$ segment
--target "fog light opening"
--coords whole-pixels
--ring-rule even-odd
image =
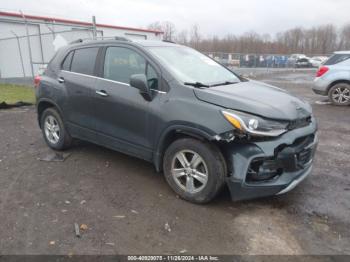
[[[254,182],[265,181],[270,180],[282,174],[283,173],[283,169],[277,165],[276,161],[274,160],[263,159],[259,159],[257,160],[253,160],[250,165],[248,171],[246,180],[249,182]]]

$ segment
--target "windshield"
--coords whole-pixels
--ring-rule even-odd
[[[200,83],[206,85],[214,85],[222,83],[240,82],[239,78],[233,73],[210,58],[193,49],[182,46],[174,46],[168,47],[149,47],[149,50],[174,74],[176,78],[184,83]]]

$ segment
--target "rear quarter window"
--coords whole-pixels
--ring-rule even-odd
[[[73,59],[71,63],[71,71],[74,72],[89,75],[94,75],[94,71],[96,60],[99,48],[98,47],[94,47],[92,48],[88,48],[76,49],[74,52]]]
[[[62,70],[70,71],[71,63],[73,56],[74,51],[70,51],[72,52],[69,52],[67,56],[65,58],[62,64]]]
[[[334,65],[344,61],[350,58],[350,54],[335,54],[331,56],[324,64],[325,65]]]

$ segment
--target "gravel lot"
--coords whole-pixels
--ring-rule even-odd
[[[68,151],[69,155],[64,162],[47,162],[38,160],[51,152],[45,144],[37,125],[34,107],[0,110],[0,254],[217,254],[350,254],[350,107],[345,108],[316,104],[322,97],[314,95],[310,89],[314,71],[279,72],[260,75],[259,79],[286,89],[311,103],[319,123],[319,146],[312,175],[293,191],[285,195],[258,200],[232,203],[226,190],[213,202],[205,206],[194,205],[177,198],[167,185],[162,175],[156,173],[152,165],[143,161],[87,143],[80,143]],[[74,231],[74,223],[87,224],[87,230],[81,230],[81,238],[76,238]]]

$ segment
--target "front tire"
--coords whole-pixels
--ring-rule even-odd
[[[41,124],[41,129],[45,140],[48,146],[53,149],[58,150],[62,150],[66,149],[70,147],[72,142],[72,139],[65,127],[62,119],[60,115],[56,109],[52,108],[48,108],[42,113],[40,122]]]
[[[329,98],[331,102],[335,105],[340,106],[346,106],[350,105],[350,85],[346,83],[339,83],[330,88],[329,93]]]
[[[184,138],[175,141],[167,149],[164,156],[163,167],[166,180],[170,186],[181,198],[194,203],[206,203],[212,200],[220,190],[224,184],[227,172],[225,160],[218,148],[214,145],[191,138]]]

